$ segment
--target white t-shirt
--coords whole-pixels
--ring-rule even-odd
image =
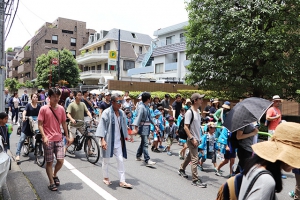
[[[191,109],[186,112],[185,115],[185,119],[184,124],[190,124],[192,116],[192,115],[191,110],[192,110],[194,115],[193,121],[192,122],[190,126],[190,131],[194,138],[199,142],[201,141],[200,136],[201,121],[201,117],[198,111],[194,111],[194,110]]]
[[[121,141],[120,126],[121,126],[120,119],[120,115],[118,118],[114,112],[115,126],[115,133],[114,144],[114,148],[119,148],[121,145]]]
[[[14,107],[14,108],[18,108],[20,100],[19,99],[14,97],[13,99]]]

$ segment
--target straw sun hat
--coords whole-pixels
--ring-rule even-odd
[[[295,168],[300,168],[300,124],[292,122],[285,122],[287,123],[282,123],[278,125],[273,136],[272,136],[270,141],[261,142],[253,145],[252,146],[253,151],[260,157],[271,162],[276,162],[274,161],[279,160]]]

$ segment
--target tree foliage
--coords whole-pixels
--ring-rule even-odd
[[[60,80],[64,80],[68,82],[68,87],[76,87],[79,81],[80,81],[79,77],[80,77],[79,73],[80,71],[78,67],[77,63],[75,59],[69,50],[65,49],[64,50],[58,51],[52,51],[54,50],[49,51],[47,55],[43,54],[37,58],[37,60],[35,70],[37,73],[37,78],[36,85],[40,85],[44,87],[44,88],[48,88],[49,84],[49,81],[50,69],[52,69],[52,85],[53,87],[56,83],[60,83]],[[55,58],[59,59],[59,66],[50,65],[51,59],[52,59]]]
[[[8,47],[6,51],[7,52],[13,52],[13,48],[12,47]]]
[[[285,98],[297,98],[296,90],[300,88],[300,60],[299,56],[300,42],[299,27],[300,0],[259,0],[255,1],[241,0],[237,1],[213,0],[192,0],[187,4],[187,8],[189,15],[189,23],[186,34],[187,40],[187,54],[192,63],[188,67],[191,72],[187,77],[188,84],[199,84],[201,88],[217,91],[223,91],[233,97],[253,96],[262,97],[269,97],[275,94],[278,94]]]
[[[4,83],[5,87],[9,89],[8,90],[12,93],[18,91],[18,89],[22,87],[22,84],[19,83],[17,79],[13,78],[7,78]]]

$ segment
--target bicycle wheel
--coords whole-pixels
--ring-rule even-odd
[[[45,161],[45,159],[43,149],[41,142],[40,140],[40,142],[36,142],[35,145],[35,152],[34,152],[37,165],[41,167],[44,165]]]
[[[93,164],[97,163],[99,159],[100,155],[100,148],[98,143],[96,139],[92,136],[86,136],[85,139],[84,150],[88,161]]]
[[[76,150],[76,146],[73,142],[68,148],[67,146],[67,152],[70,154],[74,155]]]

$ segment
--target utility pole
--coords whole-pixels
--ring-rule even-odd
[[[118,69],[117,67],[118,72],[116,73],[118,73],[117,80],[120,80],[120,30],[119,28],[118,37],[118,59],[117,61],[118,65]]]
[[[4,0],[0,0],[0,93],[1,91],[0,100],[0,112],[4,112],[4,106],[5,108],[4,100],[3,95],[4,97],[4,89],[5,71],[6,64],[5,60],[4,41],[4,36],[5,30],[4,25],[5,25],[4,21],[5,13],[5,4]]]

